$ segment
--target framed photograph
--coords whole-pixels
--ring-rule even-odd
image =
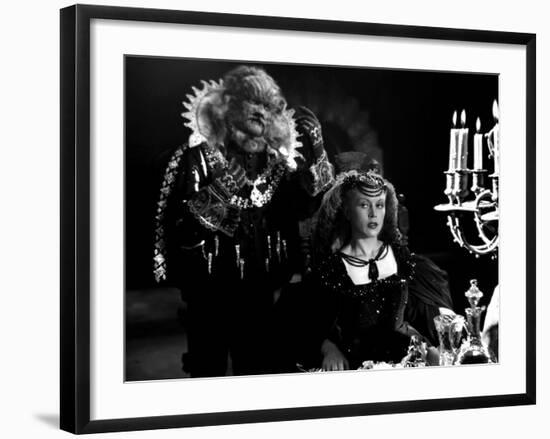
[[[77,5],[61,9],[61,428],[73,434],[535,404],[535,197],[535,34],[163,10]]]

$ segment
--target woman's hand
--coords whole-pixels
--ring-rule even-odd
[[[321,351],[323,355],[322,368],[323,371],[334,371],[345,370],[349,369],[349,364],[346,358],[339,349],[334,343],[327,339],[322,343]]]

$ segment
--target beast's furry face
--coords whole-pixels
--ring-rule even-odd
[[[249,99],[243,100],[232,99],[228,113],[228,122],[238,130],[251,137],[258,137],[263,136],[266,131],[267,127],[270,123],[272,118],[272,114],[267,106],[263,102],[255,101]]]
[[[269,141],[269,134],[273,132],[273,124],[277,124],[277,118],[285,107],[286,103],[280,92],[279,88],[271,77],[262,71],[261,73],[251,74],[244,74],[238,78],[232,78],[231,87],[226,94],[227,108],[226,120],[231,129],[233,138],[241,148],[248,152],[255,153],[264,151]]]

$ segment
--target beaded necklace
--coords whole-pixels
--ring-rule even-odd
[[[270,201],[274,194],[285,171],[285,165],[280,164],[269,169],[269,173],[258,176],[254,181],[249,184],[251,188],[249,197],[245,198],[235,194],[230,200],[230,203],[244,209],[248,209],[254,207],[261,207],[270,202]]]
[[[234,194],[230,200],[230,204],[234,205],[242,209],[249,209],[255,207],[261,207],[270,202],[278,186],[281,179],[285,172],[286,165],[282,162],[270,161],[264,171],[259,175],[253,181],[247,178],[245,183],[250,189],[250,193],[248,197],[244,197]],[[219,148],[214,148],[206,144],[205,151],[206,161],[211,169],[220,168],[218,169],[227,170],[229,166],[227,160],[221,152]]]

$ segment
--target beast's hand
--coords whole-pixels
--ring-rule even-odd
[[[312,111],[305,107],[301,106],[299,109],[298,115],[296,119],[297,129],[301,136],[302,143],[306,146],[310,146],[313,160],[317,160],[323,155],[324,149],[324,143],[322,133],[321,125],[318,119]]]

